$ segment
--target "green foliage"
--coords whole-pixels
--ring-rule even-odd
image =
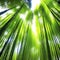
[[[26,3],[21,0],[15,1],[17,0],[0,0],[0,7],[3,7],[1,8],[2,10],[4,6],[4,9],[6,6],[9,10],[6,12],[5,12],[1,15],[0,16],[0,60],[59,60],[60,58],[60,4],[56,1],[58,0],[43,0],[39,1],[42,2],[37,6],[36,7],[34,11],[31,10]]]

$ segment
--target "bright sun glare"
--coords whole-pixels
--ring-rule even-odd
[[[31,11],[32,9],[32,11],[40,4],[40,0],[32,0],[31,4],[32,3]]]

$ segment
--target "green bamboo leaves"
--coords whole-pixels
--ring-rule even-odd
[[[9,10],[0,15],[0,60],[59,60],[60,58],[60,10],[59,3],[55,0],[41,0],[39,5],[38,3],[35,8],[33,9],[35,10],[30,9],[24,1],[24,0],[22,2],[22,0],[18,2],[19,1],[12,0],[14,1],[9,1],[11,0],[5,2],[4,0],[3,1],[1,0],[0,2],[1,4],[1,8],[2,7],[5,5],[6,8],[7,6],[10,10],[10,13]],[[11,7],[13,9],[10,9]],[[1,2],[3,2],[2,4]],[[12,4],[10,3],[12,2]]]
[[[48,52],[48,56],[50,60],[59,59],[59,54],[57,54],[56,46],[55,46],[55,42],[54,41],[55,41],[55,39],[53,39],[54,35],[59,36],[60,33],[57,34],[57,30],[58,30],[58,33],[60,30],[59,30],[59,24],[56,22],[56,19],[53,17],[52,13],[49,11],[48,6],[46,6],[44,2],[42,2],[42,4],[40,5],[40,8],[41,9],[40,12],[42,12],[41,14],[42,14],[43,17],[43,21],[44,21],[44,29],[45,29],[45,33],[46,35],[45,36],[46,36],[46,44],[47,44],[47,49],[49,52]],[[56,55],[54,59],[52,56]],[[55,52],[53,50],[52,48],[54,48]],[[51,42],[52,46],[50,45]],[[43,13],[43,11],[46,13]],[[51,38],[50,38],[50,35],[51,35]],[[50,28],[51,30],[49,30]],[[49,47],[49,45],[51,46]],[[42,11],[42,10],[44,10]],[[49,12],[47,13],[47,12]],[[44,14],[46,14],[44,15]],[[58,29],[56,30],[56,29]],[[49,32],[49,31],[51,31]],[[49,40],[51,40],[49,41]],[[52,50],[50,51],[50,50]],[[51,53],[51,52],[53,52]],[[49,27],[50,26],[50,27]],[[55,32],[54,31],[55,31]],[[52,39],[52,40],[51,39]],[[56,53],[55,53],[56,52]],[[53,53],[53,54],[52,54]],[[51,54],[52,54],[52,55]]]
[[[26,20],[32,22],[31,20],[33,19],[33,15],[32,11],[29,11],[27,15]]]

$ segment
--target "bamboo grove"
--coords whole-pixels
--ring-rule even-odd
[[[36,5],[35,9],[32,12],[31,7],[30,9],[28,3],[25,2],[25,0],[0,0],[0,11],[1,11],[0,14],[0,60],[60,60],[60,1],[58,0],[40,0],[40,4]],[[1,9],[5,8],[4,9],[6,10],[2,11],[1,10]]]

